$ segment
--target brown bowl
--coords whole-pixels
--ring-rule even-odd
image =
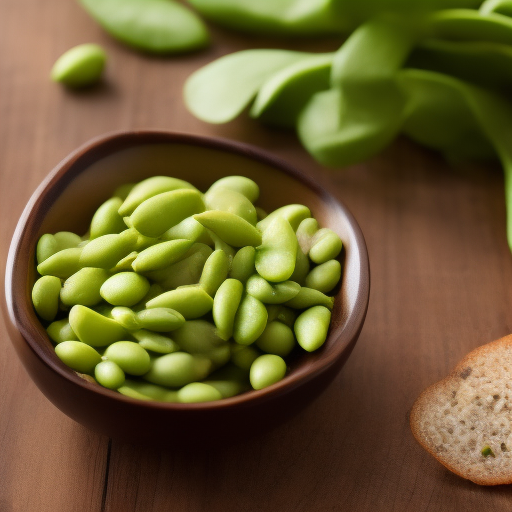
[[[354,218],[342,204],[307,176],[256,148],[222,140],[162,132],[145,131],[112,134],[94,139],[71,154],[51,172],[31,197],[19,221],[10,246],[5,278],[6,302],[3,306],[13,344],[28,373],[45,396],[60,410],[79,423],[109,436],[143,441],[153,439],[201,439],[212,435],[231,439],[237,431],[247,435],[265,430],[292,416],[319,394],[332,380],[350,355],[364,322],[369,296],[369,264],[364,238]],[[257,181],[261,190],[261,206],[269,211],[290,202],[308,205],[321,226],[334,229],[344,241],[342,283],[337,292],[330,331],[325,345],[315,353],[303,355],[293,362],[289,374],[281,381],[267,388],[216,402],[185,404],[140,401],[129,398],[81,378],[57,358],[51,343],[31,304],[31,289],[36,278],[35,251],[37,241],[42,234],[66,230],[84,233],[95,210],[120,184],[144,179],[152,175],[170,175],[188,180],[202,190],[221,177],[234,174],[244,175]]]

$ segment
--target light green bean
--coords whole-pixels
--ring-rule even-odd
[[[59,307],[59,296],[61,289],[61,282],[59,278],[52,276],[43,276],[38,279],[34,285],[32,291],[32,302],[37,313],[43,320],[52,321],[56,317]]]

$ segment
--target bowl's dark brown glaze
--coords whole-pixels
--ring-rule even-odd
[[[321,392],[334,377],[350,355],[364,322],[369,298],[369,265],[364,238],[355,220],[345,207],[308,177],[286,164],[253,147],[228,141],[162,132],[145,131],[111,134],[91,141],[70,155],[53,170],[35,192],[23,212],[13,237],[7,263],[5,283],[6,302],[3,306],[10,336],[20,358],[32,379],[48,399],[63,412],[81,424],[110,436],[136,440],[159,439],[196,439],[211,435],[229,438],[236,432],[251,433],[264,430],[292,416]],[[344,242],[342,286],[338,288],[328,340],[318,352],[298,357],[286,378],[271,387],[215,402],[196,404],[174,404],[131,399],[82,379],[57,358],[44,328],[36,316],[31,303],[31,289],[35,279],[35,246],[41,234],[67,230],[84,234],[95,210],[120,184],[141,180],[153,175],[170,175],[187,180],[203,190],[220,177],[235,174],[244,175],[257,181],[261,190],[260,205],[269,211],[290,202],[308,205],[321,225],[335,230]]]

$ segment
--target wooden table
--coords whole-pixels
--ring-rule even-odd
[[[276,41],[257,40],[213,29],[214,44],[207,52],[162,60],[137,54],[111,40],[73,0],[0,0],[0,259],[3,272],[8,246],[18,216],[35,187],[57,162],[88,139],[112,130],[154,128],[230,138],[251,143],[282,157],[329,186],[349,207],[362,227],[368,245],[372,275],[372,287],[367,321],[351,358],[329,389],[299,416],[277,430],[240,446],[209,450],[193,456],[138,447],[109,440],[75,423],[50,404],[29,379],[16,356],[2,324],[0,347],[0,512],[261,511],[480,511],[511,510],[511,487],[481,488],[450,473],[423,451],[411,436],[407,415],[420,390],[444,376],[469,350],[512,331],[512,264],[506,241],[502,174],[497,166],[451,168],[436,155],[401,139],[379,156],[364,164],[331,173],[317,164],[304,152],[293,133],[265,128],[245,117],[222,127],[203,124],[186,111],[181,98],[182,83],[192,71],[216,57],[243,48],[284,45]],[[105,46],[110,56],[105,84],[76,94],[48,81],[49,70],[57,57],[72,45],[95,41]],[[334,42],[287,43],[289,48],[318,50],[337,47]]]

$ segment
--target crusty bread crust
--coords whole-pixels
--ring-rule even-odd
[[[447,468],[458,475],[481,485],[512,484],[512,334],[477,348],[464,357],[447,377],[424,390],[414,404],[410,416],[411,429],[417,441],[432,455]]]

